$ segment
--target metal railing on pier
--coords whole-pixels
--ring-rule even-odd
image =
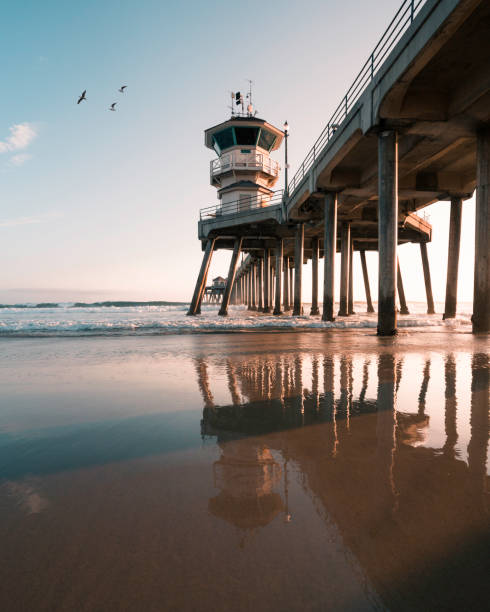
[[[316,161],[317,156],[339,128],[367,86],[374,78],[377,71],[397,43],[410,26],[426,0],[404,0],[400,8],[379,41],[368,59],[363,66],[350,87],[306,157],[288,185],[288,192],[290,196]]]
[[[265,208],[273,206],[281,206],[283,202],[283,189],[274,192],[270,195],[250,196],[243,196],[236,200],[222,204],[221,203],[200,209],[200,220],[212,220],[227,215],[241,213],[245,213],[250,214],[259,213]]]

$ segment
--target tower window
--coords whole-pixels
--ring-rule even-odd
[[[274,145],[276,138],[274,134],[265,129],[261,129],[258,145],[265,150],[270,151]]]
[[[256,145],[258,134],[259,128],[255,127],[235,127],[236,141],[238,145]]]
[[[225,149],[232,147],[235,144],[233,136],[233,130],[231,127],[216,133],[213,137],[213,146],[218,155]]]

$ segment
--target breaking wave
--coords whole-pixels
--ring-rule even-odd
[[[338,318],[333,322],[324,322],[318,317],[292,317],[286,314],[278,317],[251,312],[242,306],[230,306],[228,317],[218,317],[216,305],[203,305],[201,315],[196,317],[186,317],[189,304],[173,302],[100,302],[91,304],[67,303],[36,305],[20,305],[4,307],[0,313],[0,337],[106,336],[121,335],[145,335],[224,332],[242,332],[284,330],[304,330],[377,328],[377,314],[365,314],[365,305],[361,302],[354,304],[358,313],[347,318]],[[443,322],[441,315],[425,315],[424,305],[414,303],[409,305],[413,314],[399,317],[399,328],[422,328],[466,331],[471,323],[470,311],[466,309],[455,319]],[[305,304],[305,313],[310,309]]]

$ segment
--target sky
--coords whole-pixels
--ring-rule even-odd
[[[197,231],[198,209],[216,202],[216,190],[209,183],[209,162],[216,154],[204,147],[204,130],[228,118],[229,91],[246,90],[248,78],[254,80],[254,100],[259,116],[281,128],[286,118],[290,126],[288,157],[293,175],[398,8],[402,0],[305,0],[298,2],[172,2],[157,0],[86,0],[82,2],[24,0],[3,6],[0,42],[3,61],[0,116],[0,301],[128,299],[190,300],[202,257]],[[428,246],[435,300],[444,300],[450,203],[440,202],[426,209],[433,227],[433,242]],[[474,198],[464,203],[458,298],[464,302],[472,300],[474,236]],[[425,294],[418,244],[400,247],[400,261],[407,300],[424,300]],[[227,275],[230,251],[216,253],[209,276]],[[372,294],[376,296],[377,253],[367,254]],[[364,299],[359,259],[355,254],[354,298]],[[303,297],[307,302],[312,284],[306,267]],[[87,101],[77,105],[77,97],[86,88]],[[122,84],[128,85],[124,95],[116,91]],[[112,102],[117,102],[117,112],[107,110]],[[282,164],[282,149],[274,157]]]

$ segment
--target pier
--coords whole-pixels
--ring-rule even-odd
[[[201,209],[197,232],[205,254],[188,314],[197,315],[205,292],[206,276],[214,250],[231,249],[233,253],[220,314],[226,316],[229,304],[246,304],[250,309],[279,315],[292,309],[292,316],[320,314],[324,322],[353,314],[352,259],[360,253],[368,311],[373,310],[365,252],[379,252],[378,335],[396,335],[398,314],[408,313],[397,253],[400,244],[420,243],[420,270],[425,282],[428,314],[435,313],[426,243],[431,241],[433,229],[420,212],[435,202],[451,207],[444,319],[456,315],[461,222],[465,202],[476,190],[473,332],[490,331],[489,177],[490,173],[490,49],[487,38],[490,19],[490,4],[482,0],[405,0],[295,174],[282,190],[274,191],[280,168],[268,155],[278,149],[287,134],[287,122],[283,131],[254,116],[253,107],[204,132],[206,145],[219,155],[210,165],[210,181],[218,190],[219,204]],[[303,264],[312,260],[312,312],[304,313],[301,300]],[[336,253],[341,256],[340,311],[334,312],[334,274]],[[324,259],[323,297],[318,295],[318,265]],[[236,103],[243,105],[243,97],[237,92]],[[239,266],[239,254],[246,255]]]

